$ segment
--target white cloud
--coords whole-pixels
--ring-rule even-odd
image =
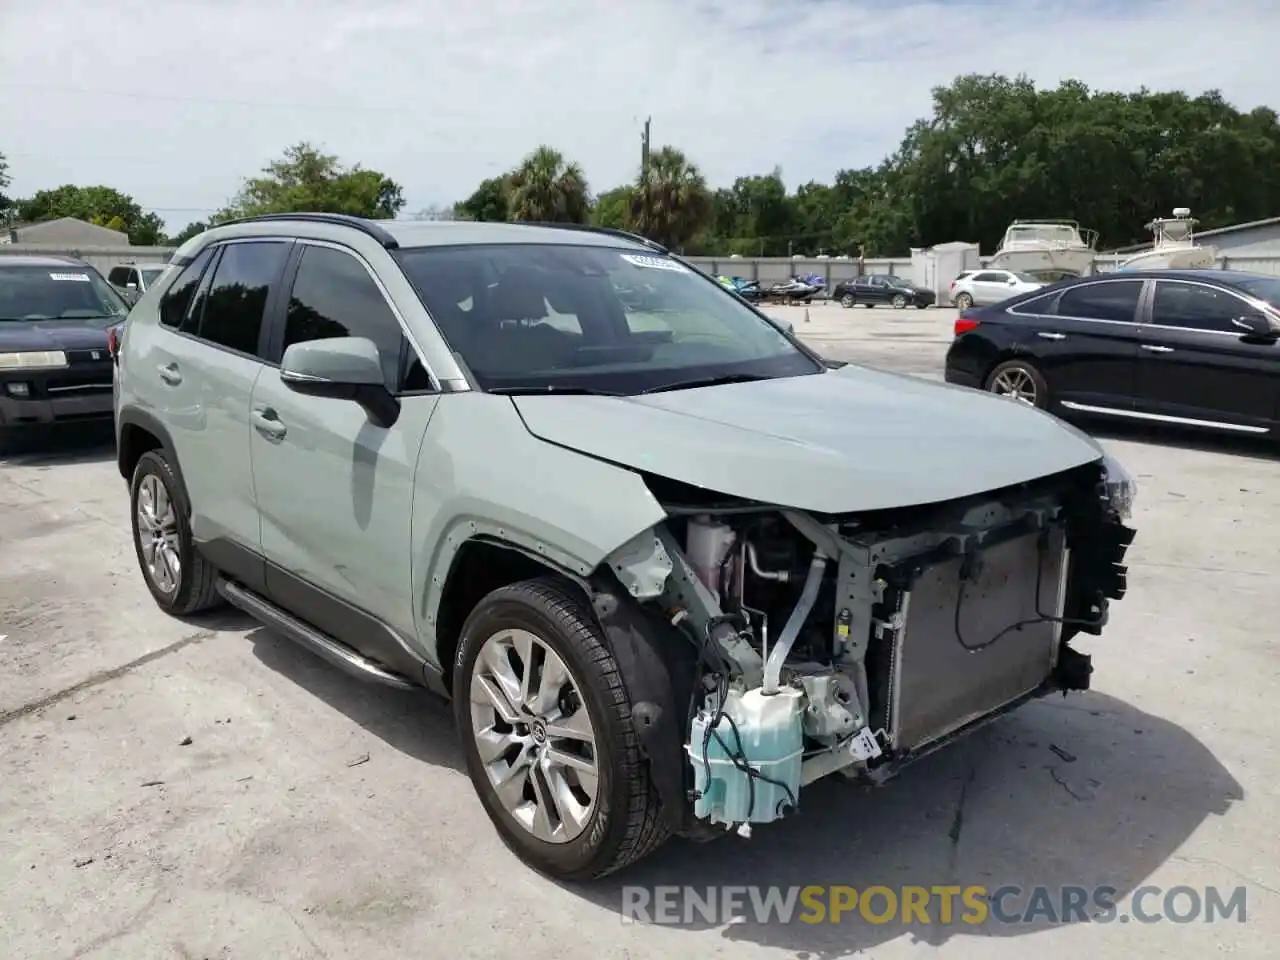
[[[70,182],[116,185],[178,226],[225,202],[245,177],[301,138],[319,143],[342,158],[384,171],[404,185],[411,209],[463,198],[481,179],[507,168],[543,141],[582,163],[594,188],[604,190],[633,175],[638,162],[641,122],[651,113],[654,141],[683,147],[716,183],[780,165],[791,184],[877,161],[896,147],[907,125],[930,109],[930,89],[964,72],[1026,74],[1047,85],[1072,76],[1103,89],[1219,89],[1246,110],[1274,96],[1275,37],[1280,36],[1280,6],[1258,0],[1233,0],[1209,8],[1194,0],[973,2],[857,0],[417,0],[412,6],[396,0],[172,0],[168,3],[0,0],[0,151],[8,154],[16,196]]]

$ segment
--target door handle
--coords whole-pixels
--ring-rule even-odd
[[[1161,345],[1143,344],[1141,349],[1155,353],[1168,353],[1173,352],[1173,348]]]
[[[1037,335],[1044,339],[1058,341],[1063,340],[1067,337],[1065,334],[1054,332],[1038,332]]]
[[[287,428],[279,419],[275,411],[269,408],[254,409],[251,416],[254,428],[267,439],[275,441],[283,439],[287,432]]]
[[[176,386],[181,383],[182,377],[175,362],[158,367],[160,378],[167,384]]]

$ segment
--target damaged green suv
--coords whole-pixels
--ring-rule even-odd
[[[772,821],[800,809],[806,785],[831,773],[872,782],[1034,696],[1088,687],[1091,662],[1070,641],[1103,630],[1110,600],[1124,596],[1132,479],[1087,436],[1039,410],[987,394],[823,361],[778,324],[659,246],[621,232],[519,224],[373,222],[320,213],[234,221],[193,238],[134,307],[118,353],[116,415],[120,471],[129,484],[137,559],[157,604],[179,616],[227,601],[358,677],[393,686],[428,689],[452,698],[470,777],[500,836],[523,860],[559,878],[597,877],[639,859],[673,834],[703,838]]]

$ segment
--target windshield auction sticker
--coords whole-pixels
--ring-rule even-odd
[[[677,262],[664,258],[639,255],[622,254],[621,259],[635,266],[642,268],[664,270],[672,272],[688,273],[687,268]]]
[[[50,278],[56,281],[67,281],[90,282],[90,277],[85,274],[61,273],[49,273]]]

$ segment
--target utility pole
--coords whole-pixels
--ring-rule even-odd
[[[642,223],[647,225],[650,207],[650,139],[651,117],[647,117],[643,126],[641,142],[642,149],[641,158],[641,197]]]

